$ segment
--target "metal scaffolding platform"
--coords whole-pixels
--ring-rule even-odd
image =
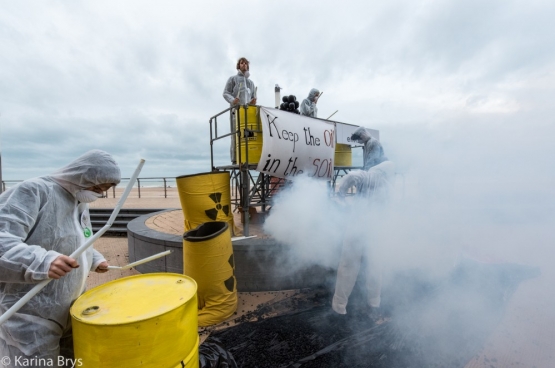
[[[283,188],[288,186],[291,182],[285,179],[264,174],[256,170],[258,163],[253,163],[249,158],[249,141],[257,134],[263,134],[260,124],[249,125],[245,124],[241,129],[241,121],[247,121],[247,109],[239,107],[231,107],[211,117],[209,121],[210,127],[211,171],[230,171],[231,203],[234,211],[242,211],[243,231],[245,236],[249,236],[249,222],[258,221],[263,221],[272,205],[273,197]],[[231,140],[230,161],[233,156],[237,163],[226,165],[216,166],[214,162],[214,143],[229,136]],[[335,185],[337,180],[353,169],[360,169],[360,167],[350,166],[334,167],[334,173],[329,183],[331,196],[335,193]],[[236,149],[241,146],[237,142],[245,145],[245,149]],[[242,157],[244,151],[247,157]],[[218,134],[223,131],[227,133]],[[222,128],[221,124],[225,124]]]

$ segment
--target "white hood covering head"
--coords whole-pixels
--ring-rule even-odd
[[[299,110],[302,115],[312,117],[317,117],[317,113],[318,111],[316,101],[316,95],[319,95],[319,90],[315,88],[312,88],[309,93],[308,97],[306,98],[301,102]]]
[[[315,101],[315,97],[320,93],[318,89],[314,88],[312,88],[309,93],[308,98],[309,100],[313,102]]]
[[[119,184],[121,177],[120,169],[111,155],[106,152],[99,150],[91,150],[76,159],[67,165],[52,173],[49,177],[68,191],[75,196],[78,191],[97,185],[109,183],[115,185]]]
[[[370,133],[367,129],[363,127],[359,127],[351,136],[351,140],[361,144],[363,144],[370,140],[372,137]]]

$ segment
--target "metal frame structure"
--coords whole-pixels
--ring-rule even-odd
[[[241,117],[239,112],[244,111],[244,121],[247,122],[247,110],[248,104],[244,106],[230,107],[211,117],[209,121],[210,129],[210,137],[211,165],[212,171],[230,171],[231,181],[231,196],[234,207],[234,211],[238,209],[243,212],[244,225],[243,232],[245,236],[249,236],[249,207],[261,207],[262,212],[265,213],[271,204],[271,197],[276,189],[268,175],[256,172],[256,164],[249,164],[249,139],[244,139],[252,136],[255,134],[263,134],[260,126],[256,129],[250,129],[246,123],[244,129],[241,129]],[[228,137],[232,137],[232,152],[238,150],[236,154],[238,159],[236,164],[221,166],[214,166],[214,142]],[[218,118],[229,117],[230,132],[220,135],[218,133]],[[243,160],[241,146],[242,138],[245,143],[245,157]],[[242,111],[239,107],[244,107]],[[241,133],[245,136],[241,137]]]
[[[241,128],[241,118],[239,112],[244,111],[244,121],[247,122],[247,109],[249,105],[241,106],[231,107],[220,112],[209,119],[210,131],[210,141],[211,171],[229,171],[231,179],[231,201],[235,210],[242,211],[244,223],[243,232],[245,236],[249,236],[249,207],[261,207],[261,216],[264,216],[272,204],[272,198],[279,189],[289,183],[286,179],[274,177],[256,171],[257,164],[249,164],[248,150],[249,139],[245,139],[255,134],[263,134],[260,126],[256,129],[250,129],[245,123],[245,129]],[[232,136],[232,147],[238,150],[238,157],[237,164],[218,166],[214,165],[214,142]],[[330,183],[330,189],[334,192],[337,179],[345,175],[350,171],[359,167],[349,166],[351,167],[334,167],[334,174]],[[219,134],[223,129],[218,128],[218,119],[230,119],[224,123],[230,123],[229,133]],[[235,143],[241,142],[241,138],[244,138],[246,156],[243,160],[240,144]],[[240,111],[240,107],[245,108]]]

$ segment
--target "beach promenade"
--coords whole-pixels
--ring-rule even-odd
[[[141,198],[138,197],[138,191],[135,187],[129,195],[122,208],[154,208],[158,209],[173,208],[181,208],[178,194],[176,188],[167,188],[167,198],[164,198],[164,188],[141,188]],[[127,237],[102,236],[93,246],[104,255],[110,265],[117,266],[123,266],[128,264],[128,244]],[[129,270],[112,270],[103,274],[93,272],[89,274],[86,287],[91,288],[122,277],[139,274],[135,269]],[[114,208],[120,199],[124,188],[116,188],[116,198],[112,198],[113,192],[109,191],[109,198],[102,198],[90,204],[90,208]],[[161,223],[162,230],[166,224]]]

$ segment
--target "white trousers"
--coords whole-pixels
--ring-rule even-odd
[[[332,302],[332,309],[339,314],[346,314],[346,308],[348,301],[350,295],[356,282],[363,260],[366,260],[367,266],[364,271],[365,273],[365,287],[367,294],[367,302],[370,307],[379,307],[382,281],[380,268],[368,250],[368,240],[346,233],[343,243],[341,258],[339,264],[337,275],[335,291]]]

